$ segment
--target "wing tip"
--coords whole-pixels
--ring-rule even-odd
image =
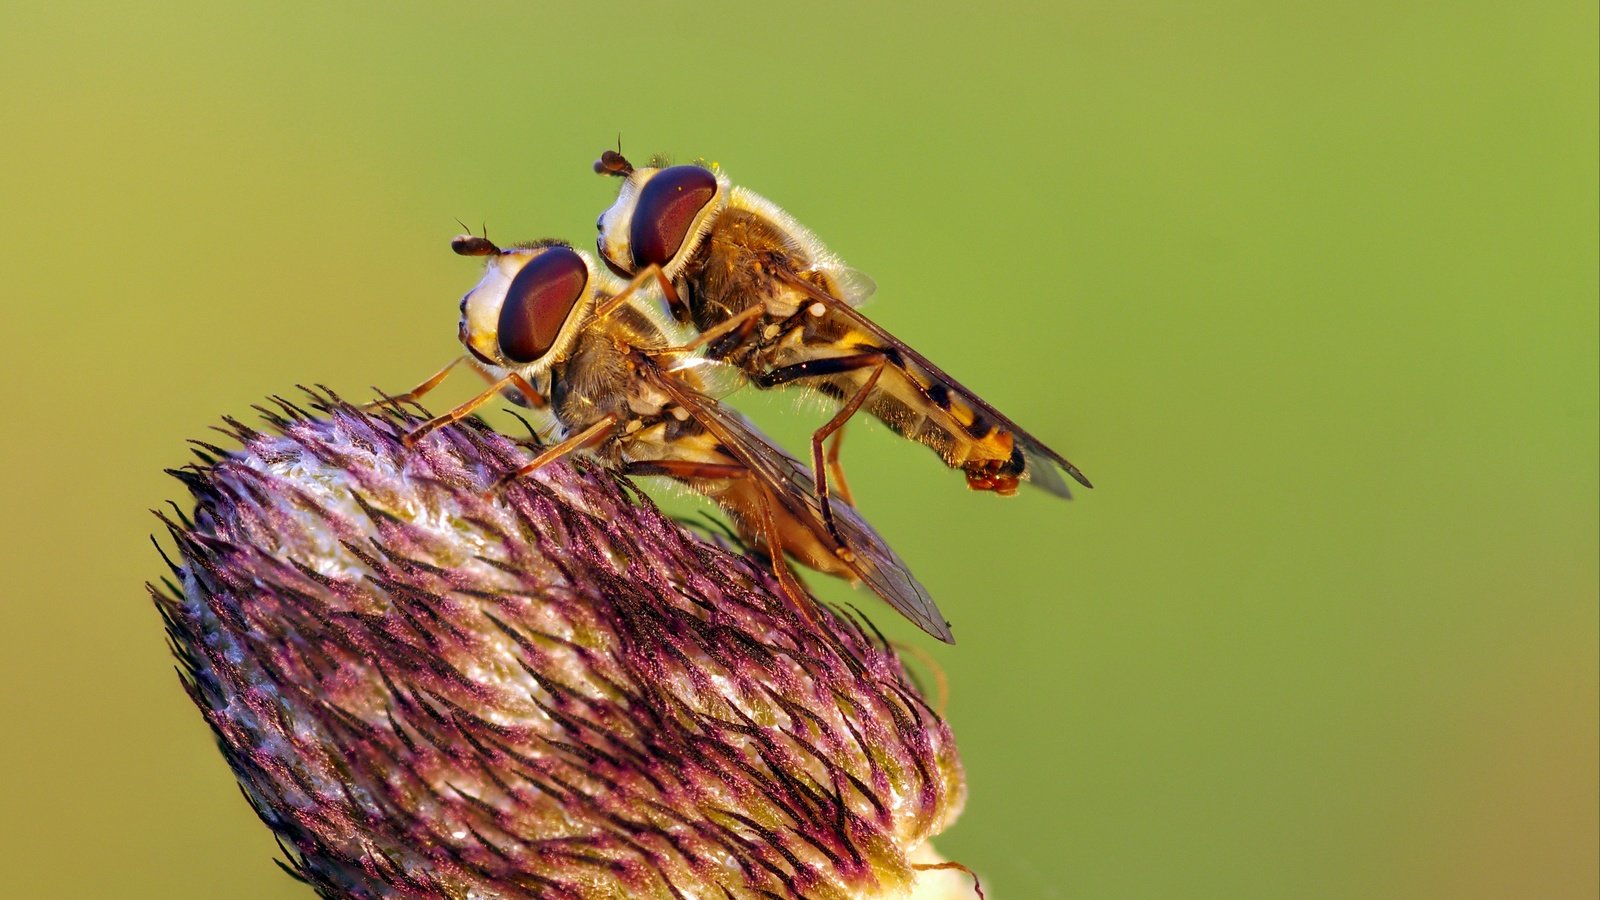
[[[1073,480],[1086,489],[1093,489],[1094,485],[1079,468],[1055,452],[1046,450],[1049,464],[1053,464],[1051,467],[1065,473]],[[1066,484],[1062,482],[1063,492]],[[1060,481],[1058,476],[1056,481]]]
[[[1063,468],[1073,479],[1086,489],[1093,489],[1094,485],[1077,467],[1067,463]]]
[[[952,645],[956,643],[950,623],[929,599],[927,608],[917,610],[917,615],[912,615],[910,609],[900,610],[903,616],[927,634],[948,645]]]
[[[1059,454],[1042,444],[1034,442],[1021,448],[1025,464],[1022,477],[1029,483],[1054,495],[1070,501],[1073,497],[1067,483],[1060,473],[1064,473],[1084,488],[1093,489],[1094,485],[1078,468]]]
[[[944,643],[954,645],[955,641],[950,623],[921,586],[912,581],[917,589],[914,593],[919,602],[913,603],[902,597],[896,598],[885,592],[879,592],[892,608],[923,631]]]
[[[909,620],[925,633],[935,638],[946,645],[955,645],[956,641],[952,632],[950,623],[941,616],[936,619],[913,618],[906,616]]]

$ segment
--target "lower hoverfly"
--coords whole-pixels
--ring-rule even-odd
[[[712,395],[735,369],[697,356],[695,331],[676,322],[643,278],[628,284],[597,270],[588,256],[556,240],[499,248],[484,237],[457,237],[451,245],[459,255],[487,257],[483,278],[462,300],[459,336],[471,364],[493,382],[486,392],[420,427],[406,437],[411,444],[435,427],[460,419],[500,392],[510,390],[550,417],[563,437],[505,480],[525,475],[566,454],[583,448],[623,474],[667,476],[714,501],[728,513],[744,539],[770,556],[775,574],[798,604],[809,602],[783,560],[786,555],[818,571],[862,582],[915,624],[942,641],[953,642],[949,626],[923,587],[877,533],[849,505],[823,505],[808,468],[764,437],[745,417],[721,405]],[[415,399],[443,380],[447,368],[398,399]]]
[[[619,152],[607,150],[595,164],[595,171],[623,179],[617,200],[597,221],[599,254],[610,270],[623,277],[656,278],[673,301],[676,314],[704,334],[707,356],[737,365],[756,386],[802,385],[841,401],[841,408],[812,438],[811,455],[820,504],[827,509],[828,472],[831,468],[841,499],[849,498],[837,460],[842,426],[856,412],[863,409],[903,436],[932,448],[949,466],[963,470],[970,488],[1009,495],[1025,480],[1063,498],[1071,496],[1061,471],[1086,487],[1093,486],[1076,467],[855,308],[873,291],[872,280],[846,267],[815,236],[770,201],[731,183],[718,167],[699,164],[670,166],[662,159],[636,169]]]

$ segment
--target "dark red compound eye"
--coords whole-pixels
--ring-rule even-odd
[[[686,238],[694,219],[715,195],[717,186],[715,176],[708,170],[695,166],[676,166],[661,170],[648,181],[641,190],[630,226],[630,243],[635,267],[640,268],[651,264],[664,265],[675,256]]]
[[[498,342],[502,355],[511,362],[526,363],[536,361],[548,353],[585,289],[589,277],[587,267],[582,258],[571,248],[557,246],[549,248],[528,262],[511,281],[499,315]]]

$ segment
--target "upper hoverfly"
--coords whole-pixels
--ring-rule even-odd
[[[474,368],[493,382],[488,391],[407,434],[408,444],[440,425],[462,418],[498,393],[514,390],[525,404],[547,413],[563,437],[501,482],[525,475],[570,452],[585,448],[622,474],[667,476],[710,498],[728,512],[746,542],[765,551],[787,593],[800,604],[808,602],[783,560],[785,554],[816,570],[865,583],[903,615],[940,640],[954,642],[947,622],[906,566],[852,507],[833,505],[825,513],[807,467],[762,436],[749,421],[712,398],[735,369],[697,356],[697,333],[674,320],[652,285],[639,278],[628,284],[597,270],[589,256],[557,241],[540,241],[501,249],[486,238],[464,235],[451,242],[457,254],[486,257],[484,277],[462,298],[459,337]],[[450,366],[399,399],[414,399],[441,381]]]
[[[930,447],[951,467],[963,470],[970,488],[1010,495],[1025,480],[1063,498],[1071,495],[1057,468],[1087,488],[1093,486],[1076,467],[854,308],[872,292],[871,280],[844,266],[814,235],[771,202],[730,182],[720,169],[699,164],[669,166],[660,158],[636,169],[619,152],[607,150],[595,164],[595,171],[623,179],[618,198],[597,220],[599,255],[612,271],[623,277],[653,277],[671,297],[676,314],[703,333],[707,357],[737,365],[758,388],[800,383],[841,401],[839,412],[812,436],[811,456],[824,514],[829,509],[823,442],[833,435],[827,458],[842,498],[850,497],[837,464],[838,435],[846,419],[862,408],[901,435]]]

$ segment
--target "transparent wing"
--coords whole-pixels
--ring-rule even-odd
[[[875,294],[877,287],[875,280],[865,273],[855,269],[842,266],[838,268],[826,270],[828,274],[839,287],[839,299],[852,306],[862,306]]]
[[[703,396],[714,399],[721,399],[736,392],[748,384],[748,375],[741,369],[729,363],[704,357],[684,354],[678,358],[661,360],[662,368]]]
[[[744,416],[688,389],[672,375],[655,368],[657,384],[707,429],[739,463],[745,467],[793,517],[804,523],[827,548],[850,551],[841,561],[863,582],[911,622],[942,641],[954,643],[949,625],[924,587],[912,575],[904,562],[850,505],[835,499],[830,505],[836,527],[848,546],[842,548],[832,539],[824,520],[810,469],[767,439]]]
[[[1053,494],[1070,498],[1070,491],[1056,469],[1063,471],[1085,487],[1094,487],[1075,465],[1034,437],[977,395],[941,370],[925,357],[855,309],[849,300],[830,296],[801,278],[790,276],[785,280],[815,299],[827,304],[876,341],[880,349],[892,350],[898,355],[901,366],[929,384],[936,386],[944,402],[933,400],[933,392],[929,394],[930,402],[946,411],[951,397],[978,411],[1011,434],[1015,445],[1020,448],[1026,461],[1023,478]]]

